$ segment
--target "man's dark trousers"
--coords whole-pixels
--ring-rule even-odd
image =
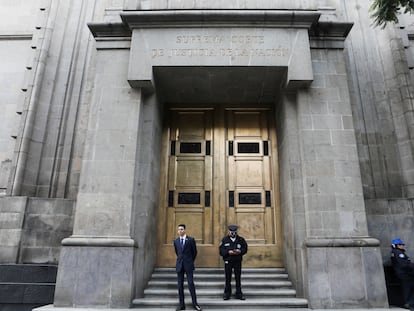
[[[180,272],[177,272],[177,281],[179,296],[179,302],[181,306],[185,306],[184,299],[184,273],[186,273],[187,279],[188,288],[190,293],[193,305],[197,304],[195,289],[195,287],[193,279],[193,270],[187,271],[185,271],[183,267]]]

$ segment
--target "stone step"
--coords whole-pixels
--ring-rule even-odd
[[[307,299],[295,298],[267,298],[263,299],[259,298],[251,298],[247,297],[244,301],[233,299],[227,300],[225,301],[220,298],[204,298],[200,297],[198,300],[199,305],[204,309],[220,308],[220,310],[231,309],[264,309],[287,308],[307,308],[308,304]],[[133,300],[133,306],[141,308],[175,308],[178,304],[178,297],[174,298],[167,298],[163,299],[151,298],[141,298]],[[190,302],[189,303],[190,298],[186,296],[187,302],[187,309],[192,310],[193,309]]]
[[[246,297],[261,298],[291,297],[292,298],[296,296],[296,291],[293,289],[258,289],[250,290],[243,287],[243,292]],[[147,288],[144,292],[145,297],[148,298],[162,297],[163,298],[170,297],[177,298],[177,289],[175,288],[168,289],[152,288]],[[223,288],[211,288],[205,289],[197,287],[197,297],[207,297],[220,299],[223,294]],[[186,293],[189,290],[185,289]]]
[[[231,309],[256,309],[307,308],[308,303],[306,299],[296,298],[296,292],[292,285],[285,270],[281,268],[265,268],[243,269],[242,276],[242,288],[246,300],[242,301],[234,299],[224,301],[222,297],[224,289],[224,273],[223,268],[196,268],[194,275],[198,301],[203,309],[218,309],[222,310]],[[133,306],[136,308],[170,308],[175,309],[178,303],[176,273],[174,268],[156,268],[148,285],[144,292],[144,298],[138,298],[133,300]],[[190,299],[186,282],[184,282],[186,302],[190,302]],[[193,306],[189,305],[187,309],[191,310]],[[235,287],[234,278],[231,286]]]
[[[265,282],[261,281],[251,280],[246,280],[242,279],[242,284],[243,288],[257,287],[266,288],[282,288],[291,287],[292,285],[291,281],[285,280],[287,281],[277,281],[279,280]],[[152,287],[163,288],[165,287],[170,288],[175,288],[177,285],[176,279],[169,279],[167,280],[161,279],[159,280],[150,280],[148,283],[148,287]],[[224,277],[220,280],[214,281],[208,281],[200,279],[194,278],[194,281],[197,287],[197,288],[202,287],[215,287],[224,288]]]
[[[56,283],[57,265],[31,264],[0,264],[0,283],[5,283],[9,282],[18,283]]]
[[[284,268],[243,268],[243,274],[257,273],[262,274],[285,274],[286,272]],[[211,274],[218,273],[223,274],[224,272],[224,267],[219,267],[221,268],[196,268],[195,272],[193,273],[204,274]],[[168,273],[175,273],[175,268],[155,268],[154,270],[154,274],[167,272]]]
[[[57,270],[57,265],[29,264],[0,264],[0,310],[2,305],[6,310],[24,310],[25,308],[29,310],[38,306],[53,303]]]
[[[247,280],[251,279],[258,280],[269,280],[267,279],[273,280],[277,279],[282,280],[287,280],[289,275],[285,274],[269,274],[250,273],[248,274],[243,274],[242,276],[243,280]],[[197,279],[197,278],[205,280],[210,280],[223,279],[224,277],[224,273],[223,271],[220,273],[202,274],[195,272],[194,274],[194,278]],[[155,273],[152,275],[152,279],[176,279],[176,274],[174,273],[169,273],[163,272],[165,273]]]
[[[48,304],[53,303],[55,284],[41,283],[0,283],[0,305],[5,304],[44,304]]]

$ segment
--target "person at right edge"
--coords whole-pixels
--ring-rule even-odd
[[[225,300],[229,300],[232,292],[231,286],[232,272],[234,270],[235,279],[236,283],[236,290],[235,297],[236,299],[245,300],[244,296],[241,289],[241,278],[242,262],[242,258],[247,252],[248,246],[244,238],[237,235],[238,226],[232,225],[228,227],[228,235],[223,238],[220,244],[219,249],[220,254],[223,258],[225,267],[225,288],[223,298]]]
[[[405,303],[404,307],[413,311],[414,311],[414,265],[406,254],[405,243],[399,238],[395,238],[397,239],[392,240],[391,263],[397,277],[401,282],[401,285],[403,293],[404,303]]]

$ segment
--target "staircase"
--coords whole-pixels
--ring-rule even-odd
[[[278,268],[257,268],[253,269],[243,268],[242,273],[242,289],[246,300],[243,301],[232,298],[225,301],[222,299],[224,288],[224,272],[223,268],[196,268],[194,275],[194,280],[196,288],[197,298],[199,305],[204,309],[259,309],[292,308],[307,308],[307,300],[302,298],[296,298],[296,292],[288,278],[288,276],[284,269]],[[156,268],[148,285],[144,292],[144,298],[133,299],[133,307],[138,308],[171,308],[175,309],[178,304],[178,297],[176,277],[176,273],[174,268]],[[188,310],[192,310],[191,298],[185,283],[185,299]],[[234,281],[233,277],[232,289],[235,290]]]
[[[36,307],[53,303],[57,271],[57,265],[27,264],[0,264],[0,310],[15,311],[29,311]]]

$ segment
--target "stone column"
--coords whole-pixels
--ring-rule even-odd
[[[138,136],[142,101],[140,90],[131,88],[127,80],[129,57],[129,40],[97,42],[96,62],[96,71],[93,94],[90,108],[88,128],[77,202],[73,235],[62,242],[63,246],[60,259],[55,295],[54,306],[67,307],[89,306],[100,307],[129,307],[133,297],[133,257],[136,244],[131,237],[134,194],[134,184]]]
[[[359,164],[348,89],[344,58],[341,50],[333,49],[314,50],[312,52],[314,79],[310,89],[298,91],[297,99],[298,127],[301,163],[301,181],[303,186],[304,214],[306,237],[302,244],[306,255],[307,287],[305,288],[311,308],[388,307],[381,256],[378,240],[369,237]]]

